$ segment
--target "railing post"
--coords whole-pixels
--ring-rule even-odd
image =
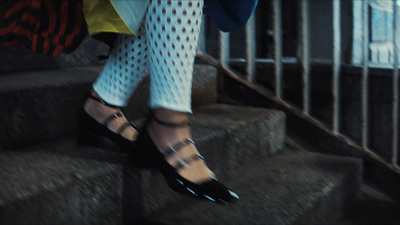
[[[230,43],[229,33],[225,33],[221,31],[219,31],[220,36],[219,38],[220,56],[220,63],[223,69],[228,69],[228,66],[230,58],[230,51],[229,47]]]
[[[393,128],[393,134],[392,141],[393,139],[392,148],[393,151],[392,156],[392,162],[393,166],[398,167],[398,156],[399,148],[398,150],[399,145],[398,139],[399,135],[398,131],[399,125],[399,98],[398,100],[399,92],[399,52],[400,50],[398,34],[399,36],[400,26],[399,28],[400,16],[399,7],[397,4],[397,0],[393,0],[393,48],[394,64],[393,68],[394,72],[393,77],[393,125],[392,130]]]
[[[202,22],[200,26],[200,32],[199,36],[197,52],[200,54],[204,54],[206,51],[206,41],[205,30],[206,28],[205,23],[206,17],[203,13],[202,18]]]
[[[303,0],[301,1],[301,5],[302,13],[301,11],[302,31],[302,56],[303,80],[303,112],[305,115],[309,115],[310,111],[310,68],[309,37],[309,0]]]
[[[335,1],[333,1],[333,88],[332,86],[333,94],[333,133],[339,133],[340,109],[340,91],[339,93],[340,85],[339,83],[340,79],[341,57],[341,27],[340,23],[341,21],[340,16],[341,12],[340,9],[341,5],[339,0]]]
[[[255,67],[256,49],[256,45],[255,30],[256,32],[255,25],[255,12],[250,18],[247,24],[246,25],[246,64],[247,80],[251,82],[254,82],[255,76]]]
[[[368,125],[369,127],[368,118],[368,95],[369,79],[368,75],[369,71],[369,0],[362,0],[362,15],[363,21],[362,19],[363,51],[363,57],[362,66],[363,70],[362,79],[361,89],[362,109],[361,115],[362,117],[362,144],[363,148],[368,149]]]
[[[282,99],[282,30],[282,20],[281,13],[282,15],[281,8],[281,0],[274,0],[273,3],[274,26],[274,51],[275,73],[275,85],[276,95],[278,99]]]

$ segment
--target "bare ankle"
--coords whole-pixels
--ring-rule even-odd
[[[153,112],[154,116],[159,119],[164,121],[165,122],[171,122],[178,123],[187,121],[188,119],[187,113],[176,111],[171,110],[163,108],[157,108],[153,110]]]
[[[95,119],[100,123],[104,122],[103,120],[107,118],[109,115],[114,113],[118,111],[117,109],[111,108],[93,99],[89,98],[88,97],[83,106],[84,110]],[[103,99],[92,89],[90,93],[93,96],[99,99]]]

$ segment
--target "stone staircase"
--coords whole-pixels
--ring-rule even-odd
[[[169,189],[159,173],[151,171],[138,171],[129,164],[126,155],[111,150],[76,146],[73,136],[76,130],[76,116],[86,92],[101,69],[101,65],[77,66],[47,70],[41,69],[32,72],[4,73],[0,75],[0,157],[0,224],[192,224],[316,224],[339,221],[343,213],[358,194],[361,182],[362,163],[359,159],[324,155],[307,151],[286,135],[284,112],[269,109],[229,105],[219,100],[216,69],[205,64],[196,64],[194,74],[193,103],[194,113],[190,118],[194,138],[200,151],[206,158],[207,163],[221,181],[238,193],[241,199],[233,205],[223,206],[207,203],[176,194]],[[132,101],[124,111],[128,117],[140,124],[146,109],[148,80],[145,80],[133,97]]]

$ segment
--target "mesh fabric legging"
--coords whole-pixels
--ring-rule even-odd
[[[203,0],[151,0],[142,26],[138,35],[119,35],[115,45],[105,66],[99,77],[93,85],[94,90],[108,103],[122,106],[126,105],[131,95],[147,73],[150,72],[150,97],[149,108],[156,108],[160,107],[176,111],[185,112],[191,112],[191,95],[193,66],[201,20],[203,4]]]

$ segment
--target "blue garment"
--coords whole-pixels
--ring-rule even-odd
[[[137,33],[137,32],[141,25],[149,4],[149,0],[138,0],[134,1],[124,0],[111,0],[111,2],[114,7],[119,15],[126,25],[133,33]]]
[[[214,24],[222,31],[227,32],[239,29],[245,25],[257,6],[258,0],[205,0],[204,5],[206,12],[210,17]]]

